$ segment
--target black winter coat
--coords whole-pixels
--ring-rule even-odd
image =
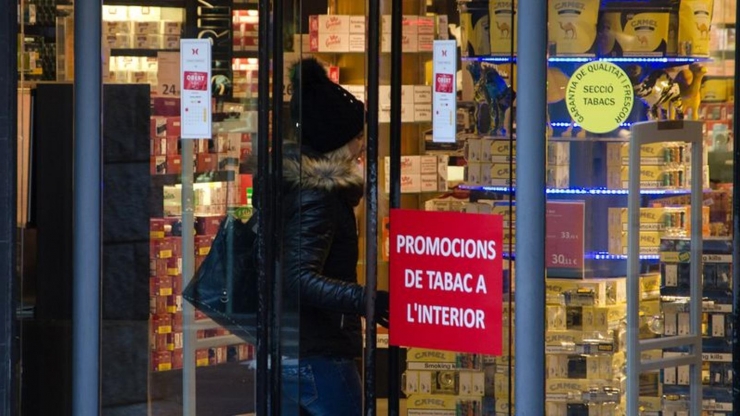
[[[360,316],[364,313],[364,288],[357,283],[358,240],[357,225],[354,209],[363,195],[363,179],[353,162],[333,163],[321,156],[311,157],[304,154],[298,163],[297,149],[287,148],[285,152],[284,167],[284,264],[285,288],[288,299],[295,299],[299,302],[300,336],[300,357],[306,357],[319,355],[352,358],[361,356],[362,344]]]

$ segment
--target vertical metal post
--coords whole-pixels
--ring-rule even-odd
[[[690,272],[691,279],[690,298],[690,333],[695,337],[691,346],[691,353],[697,357],[698,365],[691,365],[690,370],[690,397],[691,401],[690,414],[699,416],[702,412],[702,367],[701,363],[702,351],[702,301],[703,297],[702,276],[703,263],[702,258],[703,248],[702,217],[701,212],[703,205],[703,148],[701,135],[697,135],[700,139],[692,143],[691,166],[692,171],[691,182],[691,238],[691,249]]]
[[[545,384],[544,324],[545,310],[545,209],[546,205],[545,182],[545,149],[541,142],[546,138],[546,66],[547,32],[540,29],[547,27],[547,3],[540,0],[520,0],[517,27],[519,68],[526,69],[518,72],[517,107],[527,111],[517,111],[517,148],[527,151],[516,151],[516,200],[517,206],[516,275],[522,277],[517,281],[515,314],[516,328],[515,356],[520,358],[515,361],[516,377],[515,383],[516,405],[516,414],[523,416],[540,416],[544,414]]]
[[[628,255],[627,260],[627,343],[626,347],[627,361],[626,367],[628,380],[626,391],[628,411],[639,408],[639,383],[631,381],[639,380],[639,376],[641,369],[641,356],[639,334],[640,323],[639,318],[639,279],[640,273],[639,244],[639,234],[640,220],[640,169],[641,163],[640,154],[641,144],[634,136],[629,147],[629,184],[631,188],[628,193],[628,249],[633,250],[635,255]]]
[[[733,303],[732,314],[733,318],[732,333],[732,346],[733,356],[732,369],[733,409],[740,409],[740,363],[740,343],[740,226],[740,204],[736,201],[740,201],[740,133],[740,121],[739,117],[733,117],[732,125],[733,137],[733,171],[732,175],[733,181],[732,200],[736,202],[732,204],[733,242],[733,260],[732,283]],[[735,100],[733,104],[734,114],[740,114],[740,101]],[[735,29],[737,33],[740,16],[740,8],[736,8]],[[740,93],[740,83],[734,81],[734,96],[738,97]],[[740,74],[740,61],[735,58],[734,75]],[[736,41],[735,48],[735,57],[740,53],[740,48]]]
[[[182,156],[181,184],[182,226],[182,271],[183,287],[186,287],[194,273],[194,197],[193,184],[194,180],[193,159],[193,140],[181,140]],[[183,400],[183,416],[192,416],[196,415],[196,378],[195,353],[197,341],[194,326],[194,307],[188,302],[183,302],[183,382],[182,386]]]
[[[403,4],[402,0],[393,0],[391,16],[391,102],[390,149],[390,209],[401,208],[400,176],[401,170],[400,162],[401,154],[401,130],[402,124],[401,120],[402,80],[402,26]],[[388,345],[388,408],[389,416],[398,416],[400,411],[401,370],[400,361],[400,347]]]
[[[375,0],[368,0],[367,74],[367,146],[366,169],[366,232],[365,265],[366,286],[368,295],[366,299],[366,339],[364,363],[364,415],[369,416],[374,416],[376,412],[376,353],[377,335],[375,313],[375,301],[377,285],[377,264],[378,208],[378,175],[379,121],[378,117],[379,101],[379,74],[380,2]]]
[[[74,89],[74,153],[73,268],[74,272],[73,291],[73,415],[98,415],[100,410],[101,259],[101,239],[102,217],[101,213],[102,167],[102,78],[101,47],[102,5],[99,0],[77,0],[74,9],[75,22],[74,57],[75,66]]]
[[[268,191],[270,170],[269,165],[270,160],[268,151],[269,147],[270,69],[269,29],[271,0],[259,0],[258,11],[260,24],[258,28],[258,41],[259,45],[258,62],[258,124],[256,153],[258,161],[254,200],[258,222],[259,231],[257,240],[259,269],[258,282],[258,305],[257,328],[256,357],[257,365],[256,372],[255,395],[256,399],[255,410],[257,416],[268,416],[269,400],[268,394],[270,383],[268,367],[269,349],[269,301],[268,278],[271,274],[272,266],[268,250],[268,242],[270,238],[269,207],[269,196]]]
[[[283,130],[282,126],[283,90],[283,47],[284,9],[283,0],[273,0],[272,21],[272,55],[273,59],[272,70],[272,144],[271,148],[272,164],[271,186],[270,191],[271,200],[270,211],[275,216],[282,216],[282,164]],[[268,259],[275,264],[274,276],[271,280],[272,284],[271,331],[270,359],[271,379],[271,415],[280,416],[282,351],[281,346],[282,328],[282,301],[283,297],[281,265],[282,257],[282,221],[276,219],[272,220],[273,228],[270,235],[274,237],[271,247],[273,256]]]

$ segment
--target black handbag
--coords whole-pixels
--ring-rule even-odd
[[[229,214],[222,222],[212,243],[210,251],[183,292],[182,297],[218,324],[252,345],[256,343],[256,318],[258,306],[256,247],[256,232],[257,216],[253,215],[246,224]]]

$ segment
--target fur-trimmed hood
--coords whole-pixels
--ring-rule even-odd
[[[358,204],[364,192],[364,179],[361,171],[353,161],[339,162],[333,161],[320,154],[307,151],[301,152],[297,147],[288,146],[284,149],[283,168],[283,180],[289,187],[304,190],[316,190],[339,193],[349,200],[354,205]]]

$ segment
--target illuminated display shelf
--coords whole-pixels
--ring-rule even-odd
[[[696,62],[703,62],[710,61],[712,57],[688,57],[680,56],[666,57],[662,56],[650,57],[599,57],[577,56],[555,56],[548,58],[548,62],[555,63],[584,63],[594,61],[602,61],[618,63],[656,63],[679,64],[688,64]],[[466,57],[462,57],[462,61],[473,61],[497,63],[515,63],[518,59],[514,56],[471,56]]]
[[[581,137],[574,135],[569,137],[554,135],[556,136],[549,136],[548,140],[552,141],[575,142],[580,142],[584,143],[593,142],[622,142],[629,143],[629,136],[616,136],[612,134],[609,135],[604,135]],[[497,136],[483,135],[477,137],[481,139],[494,140],[516,140],[516,133],[511,136]],[[571,125],[570,123],[560,122],[555,122],[550,125],[556,127],[566,127]],[[631,123],[624,123],[619,126],[627,129],[633,124]],[[573,128],[578,128],[578,124],[573,124]]]
[[[627,260],[627,255],[611,254],[607,252],[589,252],[584,254],[584,259],[591,260]],[[660,260],[660,254],[642,254],[638,257],[642,260]],[[505,259],[515,260],[517,254],[508,252],[504,252],[503,255]]]
[[[546,188],[546,193],[550,195],[628,195],[628,189],[589,188]],[[474,191],[502,193],[513,193],[517,189],[514,187],[498,186],[478,186],[460,185],[459,188],[463,190]],[[640,193],[643,195],[681,195],[690,193],[690,189],[673,189],[668,188],[664,189],[641,189]]]

